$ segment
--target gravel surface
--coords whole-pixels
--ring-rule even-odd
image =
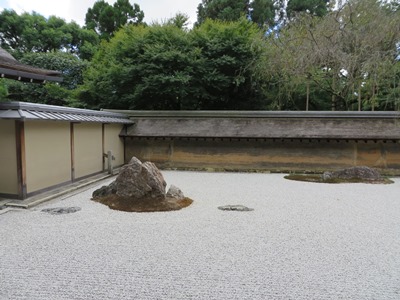
[[[382,299],[400,300],[400,178],[390,185],[356,184],[320,184],[285,180],[281,174],[214,173],[162,171],[167,183],[176,185],[189,197],[196,200],[191,206],[180,211],[149,213],[130,213],[114,211],[103,205],[89,200],[93,190],[111,180],[72,196],[66,196],[28,210],[12,210],[0,215],[0,299],[241,299],[349,299],[353,300]],[[74,213],[54,215],[42,211],[43,208],[80,207],[80,211]],[[238,204],[250,207],[255,211],[243,212],[218,210],[218,206]]]

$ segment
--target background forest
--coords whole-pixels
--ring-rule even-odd
[[[34,12],[18,15],[14,10],[3,10],[0,14],[0,46],[22,62],[34,66],[62,71],[64,80],[61,84],[47,83],[43,85],[0,79],[0,101],[23,101],[97,109],[102,108],[156,110],[385,110],[400,110],[400,1],[358,0],[339,1],[309,0],[202,0],[197,9],[197,21],[192,28],[188,28],[188,16],[178,13],[172,18],[161,23],[145,24],[143,20],[145,14],[137,4],[132,4],[127,0],[118,0],[112,5],[100,0],[87,10],[86,21],[83,27],[54,16],[46,18]]]

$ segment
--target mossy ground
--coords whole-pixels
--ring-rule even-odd
[[[92,198],[93,201],[101,203],[105,205],[114,210],[129,212],[153,212],[170,211],[179,210],[183,208],[187,207],[192,204],[193,200],[186,197],[181,200],[167,199],[163,200],[157,199],[133,199],[126,197],[120,197],[114,194],[108,196],[102,197]]]
[[[383,178],[382,180],[367,180],[359,178],[348,178],[350,179],[333,178],[324,180],[321,175],[315,174],[290,174],[283,177],[286,179],[298,181],[310,182],[319,183],[329,183],[333,184],[342,183],[360,183],[381,184],[388,184],[393,183],[393,181],[387,178]]]

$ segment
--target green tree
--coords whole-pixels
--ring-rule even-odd
[[[154,25],[149,27],[139,26],[127,26],[116,33],[115,37],[111,39],[109,43],[103,44],[100,50],[95,56],[85,76],[85,84],[81,91],[81,99],[87,102],[90,107],[97,108],[104,107],[126,109],[178,109],[185,106],[184,99],[188,93],[188,82],[193,77],[192,65],[197,61],[196,54],[196,49],[191,48],[186,32],[173,25]]]
[[[25,26],[20,17],[14,10],[3,10],[0,14],[0,35],[1,47],[5,49],[11,49],[15,50],[23,48],[24,43],[22,39],[22,33],[24,32]]]
[[[202,0],[197,9],[197,25],[204,23],[207,19],[227,21],[236,21],[244,16],[250,19],[261,27],[265,25],[270,25],[274,23],[275,13],[275,9],[274,0]]]
[[[209,20],[199,27],[191,31],[185,31],[174,25],[128,26],[119,31],[108,43],[103,44],[100,50],[95,56],[90,67],[86,73],[85,82],[81,90],[81,100],[87,102],[88,106],[95,108],[146,109],[255,109],[261,107],[260,82],[252,76],[252,69],[256,63],[261,47],[261,35],[257,27],[243,18],[240,22],[222,22]]]
[[[242,16],[248,14],[249,0],[202,0],[202,3],[199,4],[197,10],[197,24],[201,24],[205,22],[208,18],[213,20],[234,21],[238,20]]]
[[[173,25],[181,29],[186,29],[189,24],[189,16],[186,14],[181,13],[177,13],[175,16],[167,20],[167,24],[169,25]]]
[[[306,105],[295,105],[299,110],[308,105],[312,109],[315,104],[323,108],[329,104],[333,110],[373,110],[379,107],[392,108],[396,105],[388,99],[389,95],[396,95],[397,81],[395,77],[396,71],[398,50],[396,45],[400,38],[400,15],[395,11],[387,8],[385,4],[375,0],[348,0],[339,11],[331,12],[321,18],[307,13],[300,14],[282,29],[278,38],[271,35],[268,39],[268,47],[270,54],[266,62],[265,74],[269,74],[271,82],[276,82],[276,90],[287,92],[287,97],[283,99],[284,105],[278,105],[279,108],[289,106],[291,99],[303,97],[303,101]],[[325,93],[325,104],[317,98],[321,93],[315,93],[316,89]],[[379,103],[385,99],[385,106]]]
[[[137,4],[131,5],[129,0],[118,0],[112,6],[103,0],[97,0],[91,9],[90,7],[86,14],[85,20],[86,28],[94,30],[104,39],[110,39],[118,29],[127,24],[141,24],[145,14],[140,10],[140,6]]]
[[[33,52],[48,52],[62,50],[82,56],[82,58],[90,58],[93,54],[99,42],[98,36],[93,32],[82,28],[74,22],[66,23],[63,19],[53,16],[46,18],[34,12],[32,14],[26,13],[19,15],[14,10],[3,10],[0,14],[0,39],[1,47],[10,51],[17,58],[22,57],[24,53]]]
[[[265,25],[270,26],[272,26],[275,22],[275,17],[277,8],[273,0],[255,0],[250,2],[250,10],[249,14],[251,18],[251,20],[257,24],[261,27]]]
[[[296,16],[296,14],[303,12],[306,12],[314,16],[322,17],[328,13],[330,2],[329,0],[288,0],[287,5],[286,12],[289,19],[290,19]]]
[[[71,44],[63,49],[61,50],[63,51],[67,50],[67,52],[77,55],[80,58],[84,60],[91,60],[91,59],[97,50],[100,43],[99,36],[92,30],[82,28],[76,23],[73,22],[69,24],[67,31],[68,30],[72,37]]]
[[[198,85],[204,90],[197,100],[202,104],[201,108],[204,109],[252,110],[250,109],[258,110],[264,107],[263,87],[265,83],[259,75],[255,72],[262,54],[263,43],[262,33],[254,23],[250,22],[246,18],[242,18],[236,22],[227,22],[208,20],[201,26],[195,29],[192,33],[194,46],[201,49],[201,54],[204,61],[200,66],[200,76],[201,80]]]
[[[0,102],[4,102],[8,100],[7,98],[8,94],[8,91],[6,83],[4,79],[0,79]]]

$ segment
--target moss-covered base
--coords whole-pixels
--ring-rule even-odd
[[[103,204],[114,210],[129,212],[151,212],[170,211],[179,210],[183,208],[187,207],[192,204],[193,200],[186,197],[182,200],[168,199],[164,200],[156,199],[133,199],[126,197],[120,197],[114,194],[103,197],[92,198],[92,200]]]
[[[360,178],[351,178],[347,179],[337,178],[332,178],[324,180],[321,175],[309,174],[299,175],[301,174],[290,174],[283,177],[286,179],[298,181],[312,182],[317,183],[359,183],[380,184],[388,184],[393,183],[393,181],[387,178],[383,178],[382,180],[367,180]]]

